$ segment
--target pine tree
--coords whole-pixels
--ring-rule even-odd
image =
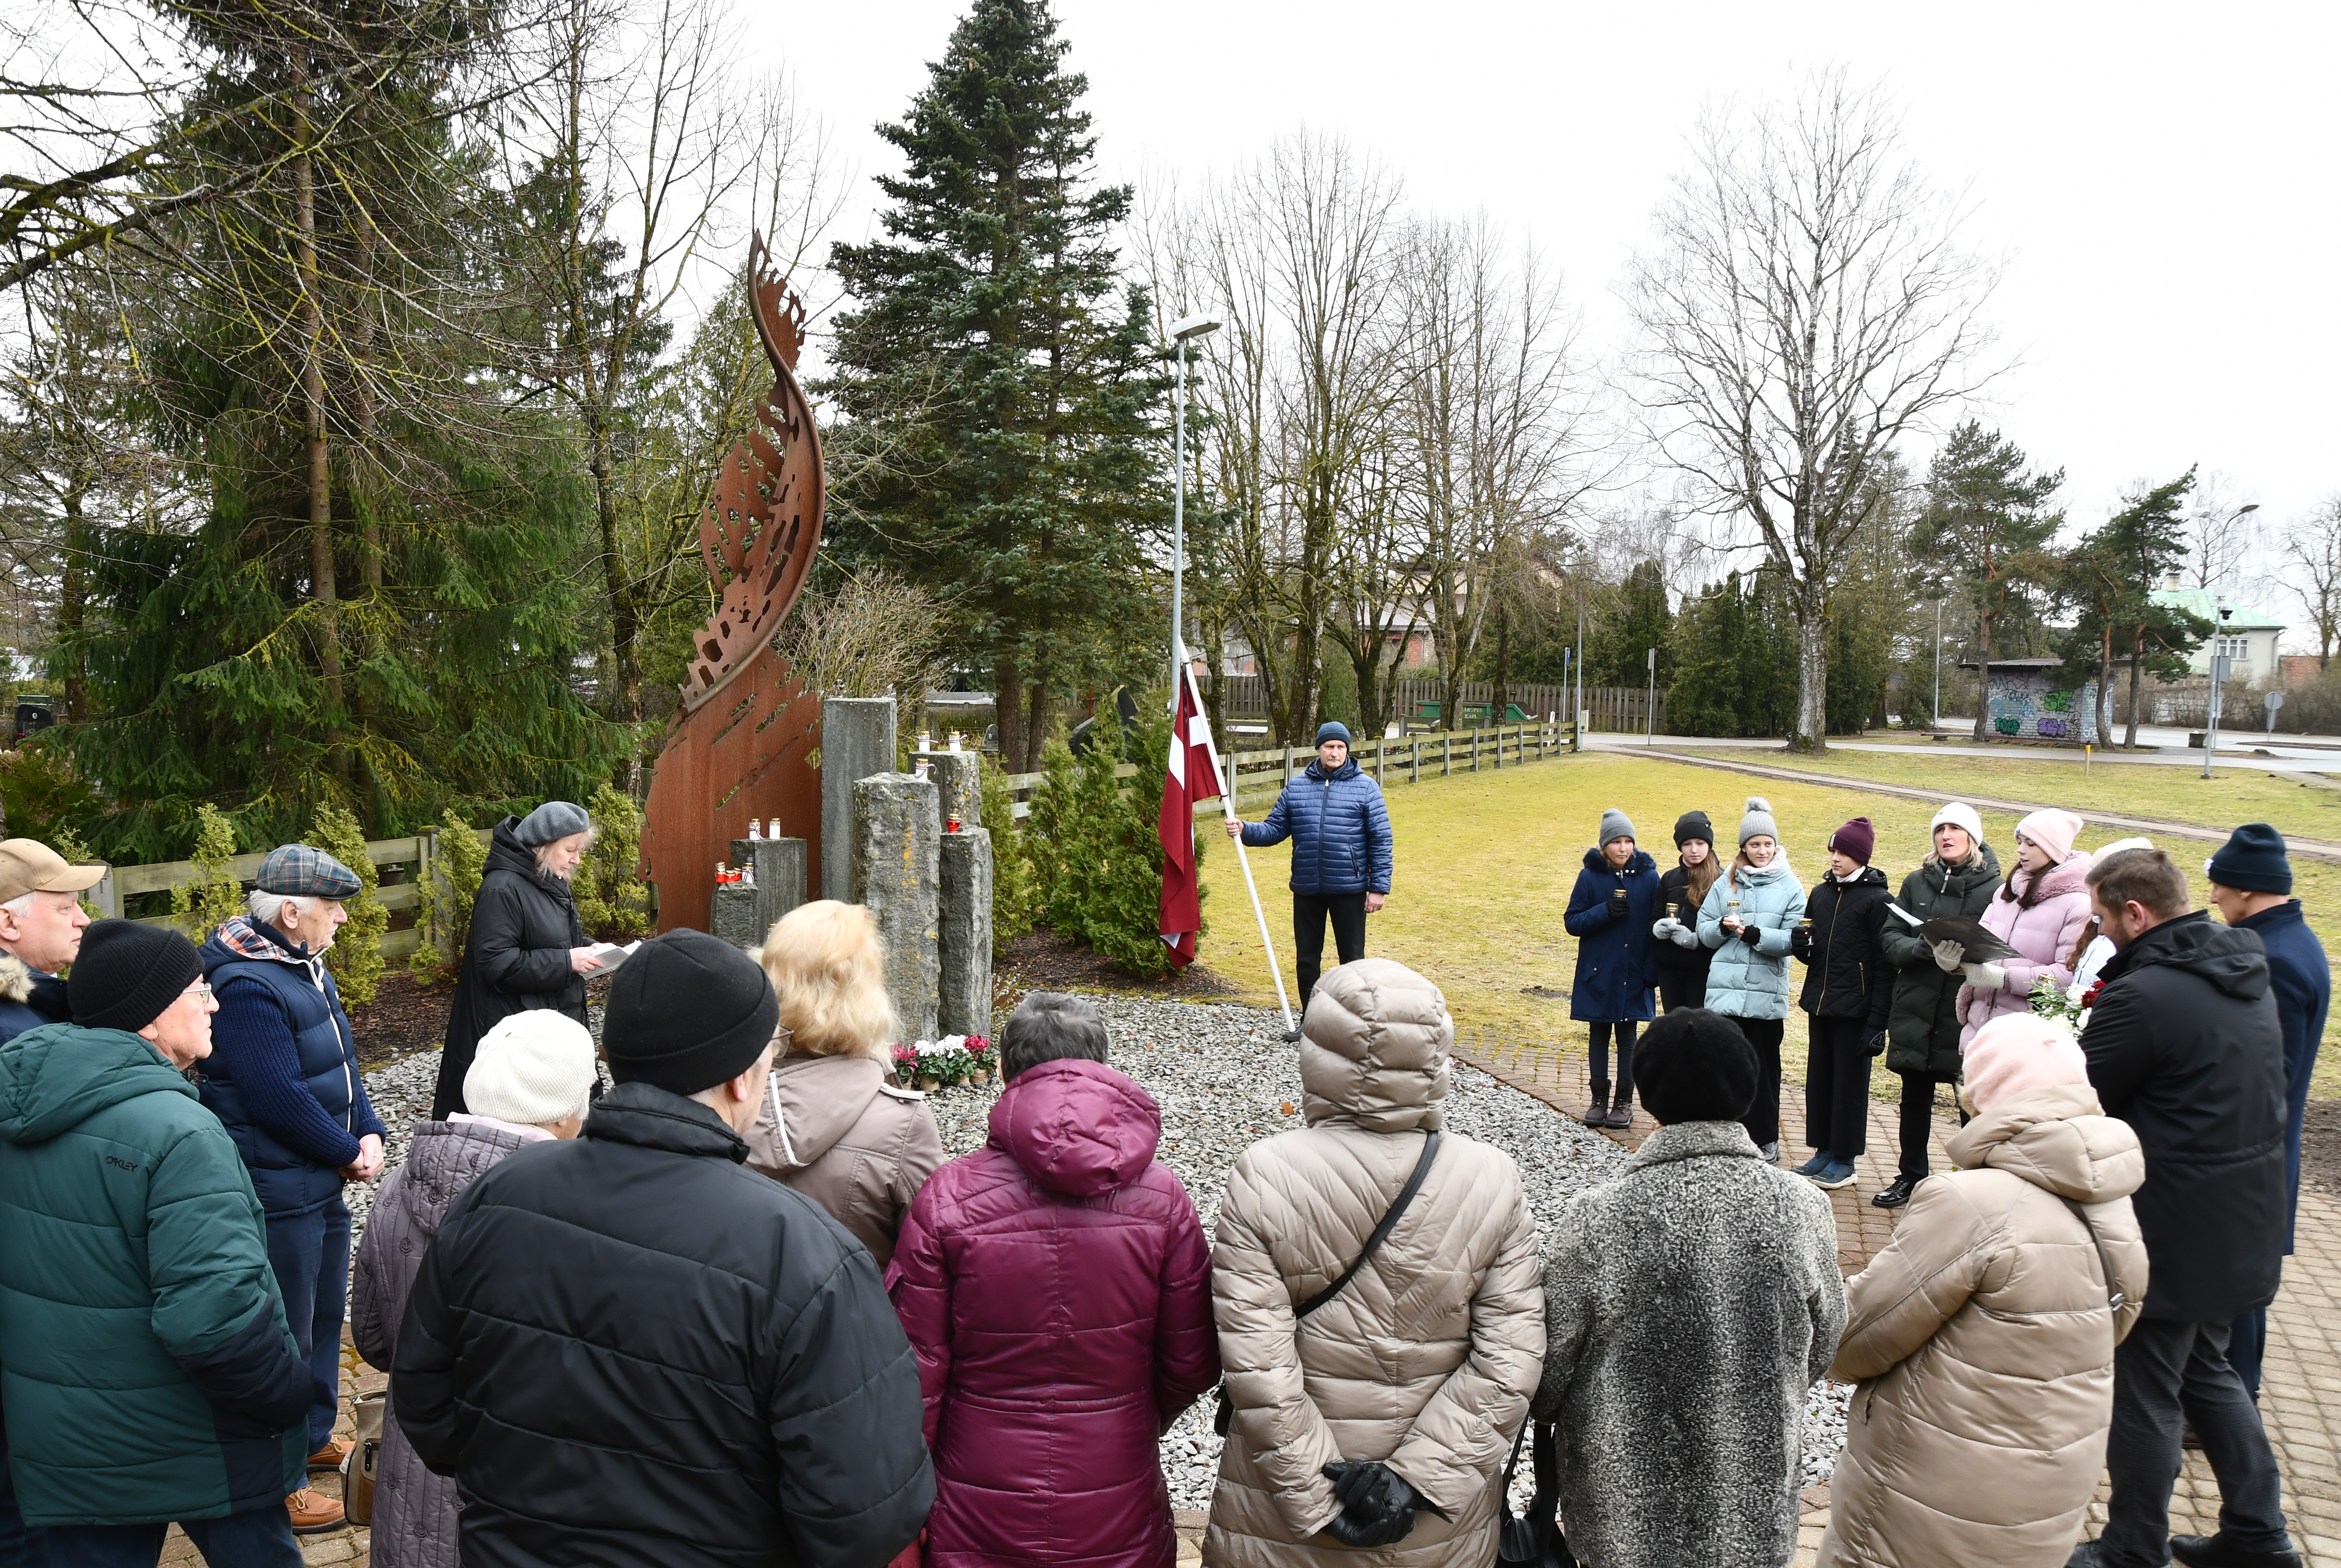
[[[2119,590],[2109,605],[2117,645],[2127,649],[2130,680],[2125,747],[2135,747],[2140,715],[2142,675],[2149,673],[2167,678],[2185,672],[2184,655],[2200,644],[2215,629],[2207,620],[2175,607],[2156,604],[2151,596],[2166,577],[2184,565],[2190,547],[2181,505],[2197,482],[2194,468],[2180,478],[2135,496],[2090,538],[2113,563],[2108,570],[2118,576]]]
[[[904,119],[880,131],[906,158],[903,174],[882,179],[884,239],[834,247],[832,261],[857,306],[838,321],[837,376],[827,385],[852,422],[842,430],[831,534],[840,553],[881,561],[953,598],[965,620],[957,642],[995,685],[1005,768],[1030,770],[1043,749],[1048,694],[1108,680],[1133,650],[1132,630],[1151,623],[1146,544],[1168,519],[1153,445],[1166,381],[1149,337],[1145,293],[1121,284],[1111,233],[1131,210],[1129,187],[1094,185],[1085,78],[1062,68],[1067,46],[1045,0],[975,0]]]
[[[1910,533],[1909,547],[1916,559],[1960,583],[1976,616],[1975,650],[1983,698],[1978,704],[1974,738],[1983,741],[1989,732],[1989,671],[1994,619],[2027,607],[2025,597],[2054,569],[2043,551],[2065,521],[2063,512],[2047,504],[2063,482],[2063,471],[2026,473],[2027,455],[2012,442],[1971,419],[1956,428],[1929,467],[1927,507]]]

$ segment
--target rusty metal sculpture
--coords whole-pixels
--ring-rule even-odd
[[[721,596],[715,611],[697,635],[681,709],[668,733],[652,778],[643,839],[644,872],[659,888],[659,928],[708,928],[714,866],[730,858],[732,840],[746,837],[749,819],[777,819],[779,834],[806,839],[808,882],[819,878],[820,774],[811,760],[819,742],[821,696],[806,690],[772,644],[804,583],[821,535],[826,489],[821,445],[809,403],[794,374],[804,317],[802,303],[772,266],[761,233],[751,251],[751,313],[774,373],[773,384],[756,404],[756,424],[724,461],[701,519],[702,554]]]

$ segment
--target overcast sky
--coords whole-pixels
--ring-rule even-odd
[[[2341,490],[2340,182],[2332,65],[2341,55],[2341,5],[2001,3],[1904,8],[1829,4],[1609,5],[1197,0],[1171,7],[1111,0],[1057,0],[1072,67],[1088,74],[1103,173],[1121,180],[1174,171],[1183,184],[1247,158],[1297,127],[1338,134],[1390,164],[1417,207],[1457,213],[1480,208],[1560,263],[1597,353],[1615,350],[1620,325],[1613,290],[1705,104],[1788,93],[1808,68],[1834,64],[1885,86],[1904,108],[1908,151],[1936,181],[1967,198],[1968,243],[2007,264],[1990,314],[2017,365],[1979,414],[2069,479],[2064,498],[2076,524],[2097,522],[2125,487],[2202,464],[2277,527]],[[893,162],[870,127],[901,115],[964,6],[953,0],[841,0],[782,6],[746,0],[758,63],[786,69],[857,176],[842,233],[867,233],[876,194],[868,178]]]

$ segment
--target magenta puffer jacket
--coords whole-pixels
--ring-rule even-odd
[[[987,1147],[943,1166],[918,1193],[903,1223],[885,1282],[918,1358],[938,1494],[927,1529],[930,1568],[1047,1563],[1052,1568],[1172,1568],[1178,1550],[1157,1444],[1171,1421],[1220,1376],[1210,1293],[1210,1259],[1195,1208],[1175,1174],[1153,1158],[1161,1130],[1159,1107],[1136,1083],[1101,1063],[1067,1058],[1024,1070],[992,1107]]]
[[[1998,989],[1987,992],[1963,985],[1957,999],[1962,1052],[1983,1025],[2002,1013],[2029,1011],[2031,988],[2039,976],[2051,975],[2059,986],[2069,985],[2073,972],[2067,961],[2092,912],[2087,880],[2093,857],[2078,850],[2042,873],[2039,898],[2028,909],[2019,906],[2030,877],[2019,868],[2013,876],[2017,899],[2007,898],[2006,888],[1993,896],[1979,919],[1984,926],[2007,941],[2022,957],[1999,961],[2006,978]]]

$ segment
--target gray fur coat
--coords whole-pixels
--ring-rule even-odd
[[[1690,1122],[1662,1127],[1645,1141],[1622,1176],[1571,1201],[1544,1257],[1548,1348],[1532,1415],[1559,1424],[1563,1522],[1572,1547],[1589,1568],[1785,1568],[1796,1549],[1802,1409],[1808,1388],[1830,1365],[1848,1313],[1831,1204],[1815,1186],[1764,1162],[1739,1123]]]

